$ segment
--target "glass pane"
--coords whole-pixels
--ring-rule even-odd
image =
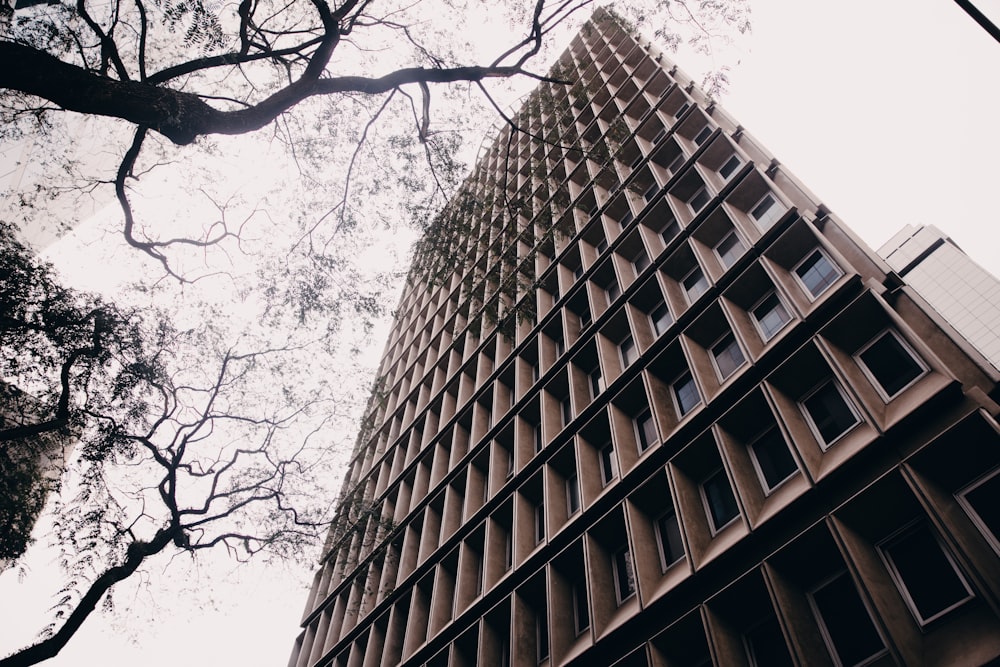
[[[664,569],[683,557],[684,551],[677,516],[673,510],[659,518],[656,525],[663,561]]]
[[[712,197],[703,186],[692,196],[688,203],[693,212],[697,213],[705,207]]]
[[[661,303],[651,312],[650,317],[655,331],[657,335],[662,335],[669,327],[673,322],[670,312],[666,305]]]
[[[740,158],[733,154],[723,165],[719,170],[719,173],[723,179],[729,179],[741,164]]]
[[[716,251],[724,268],[728,268],[734,265],[737,260],[743,255],[746,249],[742,242],[735,232],[730,232],[716,247]]]
[[[840,276],[840,271],[817,249],[803,262],[794,270],[813,297],[817,297],[833,284]]]
[[[690,375],[685,375],[673,385],[675,396],[680,414],[682,417],[692,410],[696,406],[700,403],[700,397],[693,379]]]
[[[970,597],[968,588],[926,523],[922,523],[882,548],[890,561],[908,595],[909,601],[919,620],[924,623],[934,619]]]
[[[857,423],[858,420],[833,382],[828,382],[802,402],[824,444],[830,445]]]
[[[797,465],[786,443],[777,427],[773,427],[751,445],[751,449],[753,453],[765,485],[765,490],[770,491],[797,471]]]
[[[988,531],[992,535],[994,542],[1000,542],[1000,473],[992,476],[965,493],[963,497],[975,513],[982,528]]]
[[[619,603],[630,597],[635,591],[635,585],[631,554],[629,550],[626,548],[617,552],[614,557],[614,561],[615,571],[614,572]]]
[[[842,665],[848,667],[859,664],[884,650],[884,645],[848,574],[843,572],[811,594],[832,650],[836,653]]]
[[[704,482],[702,486],[710,518],[715,530],[719,530],[735,518],[739,513],[735,497],[723,469],[720,468]]]
[[[913,358],[893,335],[887,332],[865,349],[859,356],[865,365],[885,392],[887,396],[892,397],[900,392],[923,373],[923,369]]]
[[[689,301],[694,302],[700,296],[708,290],[708,283],[700,268],[696,268],[683,279],[682,283],[688,297]]]
[[[747,632],[745,636],[747,648],[751,663],[755,667],[793,667],[793,663],[787,648],[780,626],[776,617],[772,615],[767,619]]]
[[[717,365],[722,380],[724,380],[734,373],[745,361],[743,354],[733,335],[728,335],[711,349]]]
[[[790,319],[788,312],[776,294],[772,292],[754,308],[752,313],[758,324],[765,342],[774,336]]]

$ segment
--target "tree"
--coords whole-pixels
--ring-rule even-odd
[[[345,330],[364,330],[382,306],[396,269],[371,271],[371,241],[411,219],[417,232],[432,226],[436,211],[464,178],[462,117],[443,129],[431,105],[454,110],[470,102],[503,109],[488,86],[513,76],[571,86],[555,71],[546,75],[529,70],[561,26],[572,23],[594,0],[501,4],[490,9],[497,24],[522,26],[510,44],[479,44],[455,35],[483,9],[452,0],[382,6],[372,0],[215,3],[133,0],[44,5],[13,13],[8,0],[0,1],[0,134],[6,137],[42,136],[42,150],[35,152],[46,176],[35,191],[17,193],[22,213],[34,224],[53,213],[51,202],[111,189],[121,208],[119,230],[126,244],[153,260],[129,299],[113,303],[60,287],[58,278],[16,249],[9,301],[23,313],[7,339],[16,368],[5,368],[4,378],[35,398],[35,408],[9,424],[10,442],[23,443],[43,432],[78,440],[74,468],[57,503],[57,536],[64,545],[70,576],[50,637],[4,661],[1,665],[33,664],[59,650],[112,587],[160,552],[225,546],[238,554],[299,552],[329,519],[308,501],[330,453],[318,435],[350,406],[340,390],[343,358],[332,353]],[[69,110],[95,121],[89,132],[118,162],[111,176],[65,157],[60,136],[80,133],[63,120]],[[288,175],[263,187],[227,185],[250,162],[276,164]],[[698,3],[722,24],[745,25],[744,2]],[[218,157],[236,149],[226,136],[252,134],[253,151],[229,164]],[[163,212],[150,203],[164,185],[172,195]],[[169,313],[150,307],[167,299],[183,299]],[[206,304],[202,285],[226,291]],[[49,291],[38,297],[26,288],[39,280]],[[696,32],[710,38],[714,28],[696,20]],[[660,6],[687,12],[687,4],[672,2]],[[511,132],[526,131],[507,115]],[[39,477],[26,470],[25,485]]]

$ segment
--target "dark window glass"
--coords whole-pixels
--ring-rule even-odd
[[[777,618],[772,614],[766,619],[749,630],[744,635],[748,656],[753,667],[794,667]]]
[[[596,398],[604,388],[603,378],[599,365],[597,365],[589,372],[589,383],[591,394],[591,398]]]
[[[709,126],[705,126],[695,137],[693,142],[697,145],[701,145],[712,135],[712,130]]]
[[[735,497],[724,470],[720,468],[703,482],[702,489],[707,510],[714,530],[719,531],[738,516],[739,512]]]
[[[888,397],[893,397],[922,375],[924,370],[921,366],[893,334],[885,332],[858,355]]]
[[[537,656],[539,664],[544,661],[549,657],[549,639],[547,619],[547,610],[544,606],[537,611],[536,622],[537,648]]]
[[[688,200],[688,204],[694,213],[697,213],[705,207],[711,199],[711,196],[706,189],[707,188],[702,187]]]
[[[618,298],[621,294],[621,290],[619,285],[616,280],[612,279],[609,283],[606,288],[606,292],[609,304]]]
[[[580,500],[580,493],[578,476],[574,472],[566,480],[567,506],[567,511],[568,515],[573,515],[581,508]]]
[[[650,265],[650,260],[647,254],[641,249],[634,258],[633,263],[636,275],[640,274],[642,271]]]
[[[682,281],[682,285],[687,295],[689,302],[693,303],[703,294],[708,290],[708,282],[700,268],[694,268]]]
[[[720,168],[718,172],[723,179],[728,180],[736,171],[742,162],[738,156],[732,155]]]
[[[623,366],[626,367],[632,364],[638,357],[637,350],[635,346],[634,341],[630,335],[624,338],[619,345]]]
[[[650,410],[646,409],[635,418],[635,426],[637,434],[639,451],[643,452],[657,442],[658,438],[655,425]]]
[[[658,336],[663,334],[673,323],[673,319],[669,310],[665,303],[660,303],[650,314],[650,318],[655,332]]]
[[[773,427],[755,440],[750,446],[766,491],[771,491],[795,473],[798,469],[793,457],[785,441],[777,427]]]
[[[715,249],[718,256],[723,267],[727,269],[733,266],[736,262],[745,252],[746,248],[735,231],[731,231],[716,245]]]
[[[572,421],[573,417],[570,399],[567,397],[562,401],[561,406],[562,425],[564,427]]]
[[[533,437],[535,452],[537,453],[541,452],[544,444],[541,424],[536,424],[533,429]]]
[[[970,510],[976,523],[980,528],[992,541],[994,548],[1000,550],[1000,470],[992,475],[968,488],[960,496],[966,508]]]
[[[821,624],[825,630],[825,638],[831,651],[836,655],[840,663],[846,667],[857,665],[884,651],[884,644],[847,572],[842,572],[812,592],[811,597]]]
[[[680,232],[680,229],[679,225],[675,219],[671,219],[666,224],[660,234],[661,237],[665,245],[669,245],[672,240],[677,237]]]
[[[925,624],[941,616],[971,597],[969,588],[927,523],[923,522],[886,542],[880,548],[891,568],[909,606],[920,623]]]
[[[577,636],[590,627],[590,622],[586,586],[582,581],[574,585],[572,591],[573,596],[575,629]]]
[[[764,196],[756,206],[751,211],[751,215],[762,229],[766,230],[779,220],[784,213],[785,208],[770,194]]]
[[[544,508],[544,504],[540,503],[535,507],[535,544],[542,542],[545,538]]]
[[[661,565],[664,571],[671,565],[681,559],[684,555],[684,549],[679,527],[678,519],[675,511],[671,510],[658,518],[655,526],[657,535],[661,559]]]
[[[683,165],[686,159],[684,154],[680,153],[674,158],[668,166],[667,169],[670,173],[676,173]]]
[[[803,400],[802,405],[819,434],[823,444],[829,446],[858,423],[858,419],[834,382],[829,381]]]

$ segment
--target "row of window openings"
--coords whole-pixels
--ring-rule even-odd
[[[974,598],[973,591],[943,543],[925,520],[903,528],[877,545],[877,551],[915,620],[923,628]],[[818,622],[825,643],[839,666],[852,667],[867,664],[888,652],[885,643],[847,571],[843,570],[826,579],[807,594],[810,607]],[[780,667],[793,665],[776,616],[771,615],[746,631],[743,636],[747,656],[754,667]],[[683,546],[675,512],[669,512],[656,520],[654,527],[663,570],[684,557]],[[626,545],[614,552],[611,561],[616,601],[620,606],[635,596],[637,588],[632,553]],[[572,587],[575,632],[579,636],[591,626],[586,589],[581,582]],[[540,626],[547,622],[539,618]]]

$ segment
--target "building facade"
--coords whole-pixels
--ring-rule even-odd
[[[1000,657],[1000,445],[998,371],[932,313],[910,286],[655,48],[599,9],[553,70],[573,85],[541,84],[515,118],[523,132],[504,131],[486,150],[460,196],[442,215],[435,238],[411,272],[382,361],[381,378],[342,490],[340,510],[312,587],[289,666],[627,665],[631,667],[699,665],[983,665]]]
[[[879,249],[878,253],[900,277],[922,297],[965,339],[996,368],[1000,369],[1000,281],[972,260],[948,237],[935,227],[907,225]]]

